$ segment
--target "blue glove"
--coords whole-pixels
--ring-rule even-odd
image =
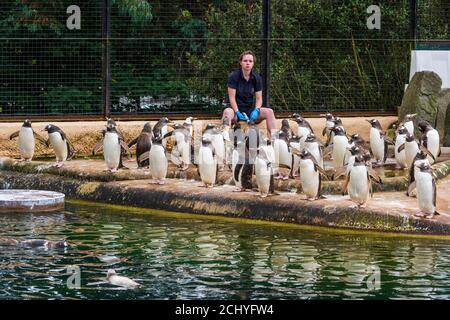
[[[254,108],[252,112],[250,114],[250,121],[255,121],[259,118],[260,112],[260,108]]]
[[[236,113],[235,113],[238,119],[238,120],[243,121],[247,121],[249,120],[248,117],[244,116],[240,111],[236,111]]]

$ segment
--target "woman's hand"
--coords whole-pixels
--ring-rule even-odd
[[[236,111],[235,113],[238,119],[238,120],[243,121],[247,121],[249,120],[247,116],[243,115],[240,111]]]
[[[250,121],[255,121],[259,118],[260,112],[260,108],[255,107],[250,114]]]

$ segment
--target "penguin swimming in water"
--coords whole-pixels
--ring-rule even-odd
[[[408,133],[408,129],[406,127],[402,126],[398,128],[395,143],[395,148],[394,152],[395,158],[397,163],[400,168],[405,168],[407,167],[405,151],[404,148],[400,148],[406,141],[406,134]]]
[[[117,286],[118,286],[129,289],[134,289],[142,287],[142,285],[131,279],[127,277],[117,275],[116,271],[110,268],[107,272],[106,280],[111,284]]]
[[[258,189],[261,198],[265,198],[270,194],[274,194],[274,180],[273,169],[272,165],[274,161],[274,151],[271,145],[271,141],[268,139],[264,140],[265,144],[260,145],[258,149],[258,153],[255,160],[255,172]]]
[[[46,140],[32,129],[31,122],[30,120],[26,119],[23,124],[20,130],[15,132],[10,135],[9,139],[11,140],[14,138],[19,137],[18,141],[19,147],[19,152],[21,157],[20,161],[31,161],[34,155],[35,149],[35,140],[37,140],[43,144],[48,148],[48,141]]]
[[[138,167],[138,168],[147,167],[149,166],[149,162],[148,159],[142,162],[139,162],[139,158],[141,155],[150,151],[152,144],[153,133],[152,128],[150,122],[147,122],[144,126],[141,132],[138,137],[129,142],[128,147],[129,148],[130,148],[134,145],[136,145],[136,159]]]
[[[213,146],[211,140],[203,138],[202,143],[199,150],[199,160],[198,169],[200,177],[204,187],[213,187],[217,180],[218,170],[218,164],[216,158],[216,154]]]
[[[69,247],[69,243],[65,240],[54,241],[50,240],[38,239],[29,239],[21,241],[15,239],[9,238],[0,238],[0,243],[5,243],[11,245],[15,245],[20,247],[29,248],[34,248],[55,249],[59,249]]]
[[[56,167],[61,167],[64,165],[64,161],[72,159],[75,154],[75,150],[73,146],[67,138],[64,132],[58,127],[49,123],[43,130],[48,132],[49,141],[52,146],[54,150],[57,162],[55,164]]]
[[[436,183],[430,164],[422,163],[417,167],[419,170],[416,175],[416,180],[417,198],[419,206],[420,212],[414,216],[423,217],[430,219],[439,214],[436,210],[436,198],[437,192]]]
[[[104,159],[107,166],[107,170],[113,173],[116,172],[120,168],[124,168],[122,161],[122,148],[126,152],[131,153],[127,145],[122,139],[115,126],[110,123],[107,127],[102,140],[103,150]],[[95,155],[99,148],[97,143],[97,148],[93,148],[92,154]]]
[[[438,131],[431,126],[427,121],[422,120],[418,122],[418,127],[422,134],[420,141],[422,146],[429,150],[434,157],[434,159],[431,157],[429,158],[430,164],[433,164],[440,155],[441,151],[440,150],[440,139]]]
[[[416,116],[418,114],[406,114],[401,122],[399,123],[398,128],[399,128],[402,126],[404,126],[411,135],[414,135],[414,124],[413,120]]]
[[[387,159],[388,143],[394,145],[394,140],[390,139],[382,129],[381,125],[377,119],[366,120],[371,124],[370,135],[370,149],[376,161],[376,165],[383,165]]]
[[[331,129],[335,127],[334,117],[331,113],[327,113],[325,116],[326,120],[326,123],[324,128],[322,132],[322,136],[326,136],[326,140],[325,147],[326,147],[331,143],[332,139],[332,131]]]
[[[303,149],[300,153],[296,150],[292,151],[300,157],[300,168],[301,182],[303,193],[305,193],[307,200],[311,201],[323,198],[321,194],[321,182],[322,176],[328,177],[326,173],[316,160],[316,159],[307,149]]]
[[[348,192],[352,201],[356,203],[356,205],[351,207],[365,207],[368,200],[371,195],[373,196],[372,185],[372,179],[378,183],[382,183],[381,179],[374,170],[367,166],[366,162],[363,157],[363,156],[359,155],[355,157],[355,161],[349,172],[346,177],[343,187],[342,193]]]

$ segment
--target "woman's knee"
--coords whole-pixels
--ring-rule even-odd
[[[263,108],[265,107],[261,108],[261,115],[266,119],[274,118],[274,114],[273,109],[269,108]]]

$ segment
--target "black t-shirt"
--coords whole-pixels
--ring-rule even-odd
[[[239,111],[244,112],[249,116],[250,116],[249,112],[254,108],[255,100],[255,92],[262,91],[262,80],[261,76],[252,70],[250,77],[248,81],[244,78],[243,74],[242,69],[234,70],[228,77],[227,85],[229,88],[236,89],[236,100]]]

